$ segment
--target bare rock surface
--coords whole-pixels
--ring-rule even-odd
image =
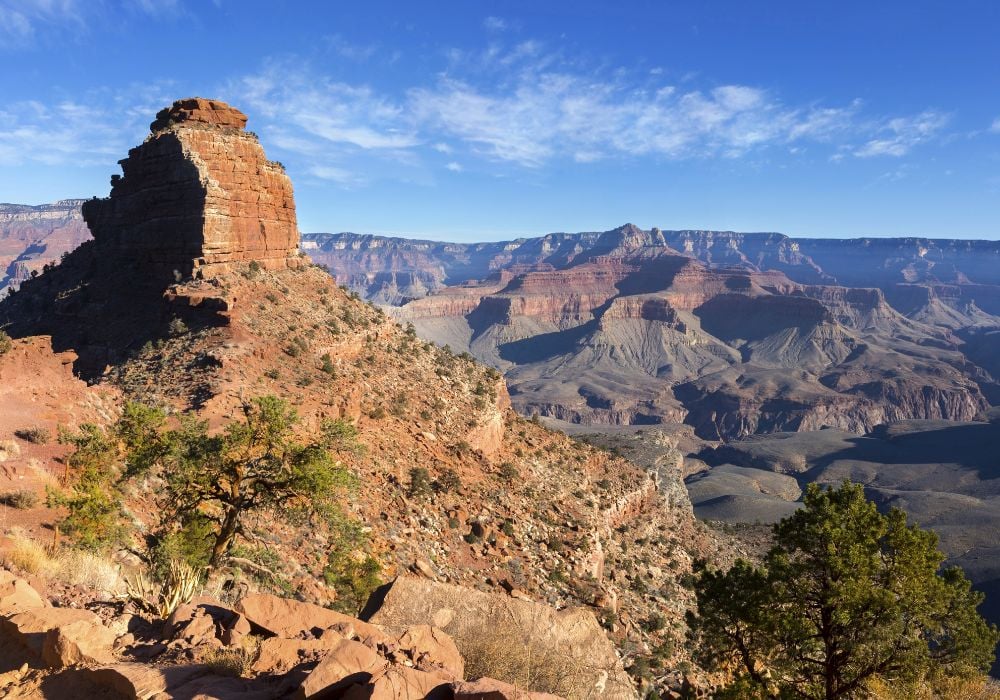
[[[252,260],[274,269],[297,263],[298,234],[291,183],[280,164],[267,160],[255,136],[243,130],[247,119],[242,112],[214,99],[191,98],[179,100],[158,114],[151,126],[151,135],[121,162],[124,176],[113,178],[110,198],[85,202],[82,212],[96,239],[121,255],[178,270],[183,275],[212,276],[232,262]]]
[[[588,688],[594,696],[610,698],[635,698],[635,692],[614,647],[592,613],[583,609],[566,609],[558,611],[540,604],[500,595],[468,590],[456,586],[410,577],[399,577],[391,584],[380,606],[369,620],[388,629],[399,629],[429,621],[453,638],[462,653],[468,655],[484,640],[494,636],[510,647],[534,645],[537,657],[560,658],[566,662],[565,672],[578,688]]]

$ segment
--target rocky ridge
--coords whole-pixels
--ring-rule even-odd
[[[343,506],[348,516],[363,524],[369,545],[351,554],[376,556],[386,579],[406,574],[562,608],[583,606],[598,614],[614,643],[656,663],[659,670],[674,668],[684,659],[682,619],[691,594],[680,583],[693,557],[709,555],[717,545],[694,521],[689,504],[667,500],[649,472],[601,450],[581,445],[514,414],[501,376],[471,359],[424,342],[380,311],[337,287],[324,271],[289,253],[287,229],[270,225],[272,209],[242,209],[243,193],[290,193],[283,174],[266,163],[256,141],[243,133],[240,117],[215,103],[185,100],[160,115],[146,144],[132,151],[110,198],[87,205],[96,237],[0,304],[0,321],[26,352],[50,353],[32,337],[45,333],[79,375],[96,384],[86,395],[112,386],[122,397],[191,412],[218,427],[234,417],[247,396],[272,394],[292,400],[309,431],[330,417],[354,423],[359,447],[337,455],[364,487]],[[332,541],[322,528],[310,533],[265,517],[247,531],[249,555],[267,562],[265,579],[250,586],[277,585],[303,599],[327,605],[338,595],[321,582]],[[215,190],[194,185],[188,174],[241,172],[248,178]],[[23,528],[40,538],[57,514],[39,506],[25,513]],[[14,460],[37,459],[45,472],[61,473],[55,456],[28,442]],[[141,528],[156,514],[155,493],[137,493],[131,508]],[[424,494],[409,490],[410,470],[422,466],[435,486]],[[174,191],[178,229],[168,227],[169,206],[155,199]],[[78,421],[47,416],[38,419],[47,430]],[[213,210],[199,229],[192,203]],[[26,402],[37,389],[28,385],[21,388]],[[674,621],[675,625],[645,625],[651,619]],[[679,687],[685,680],[678,674],[670,682]],[[293,210],[280,221],[295,223]]]

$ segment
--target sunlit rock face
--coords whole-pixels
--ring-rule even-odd
[[[255,135],[244,130],[247,118],[242,112],[220,101],[188,97],[159,112],[143,145],[133,148],[121,163],[123,176],[113,176],[110,197],[85,202],[82,213],[100,246],[133,265],[152,265],[160,269],[174,269],[179,276],[211,277],[227,270],[234,262],[253,260],[271,270],[297,265],[299,240],[292,186],[280,163],[269,161]]]

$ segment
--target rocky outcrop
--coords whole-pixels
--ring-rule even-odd
[[[110,197],[85,201],[81,211],[95,238],[79,247],[57,266],[24,283],[17,294],[0,302],[0,323],[12,336],[51,335],[56,351],[72,349],[78,356],[76,371],[93,379],[143,346],[169,335],[169,324],[177,318],[188,327],[224,326],[234,303],[216,285],[205,284],[194,294],[173,287],[193,281],[213,281],[237,267],[278,271],[302,266],[291,182],[280,163],[268,161],[255,134],[245,131],[246,116],[220,101],[192,98],[178,101],[159,113],[148,137],[121,162],[123,176],[113,176]]]
[[[182,99],[159,113],[144,144],[132,149],[122,163],[123,177],[113,176],[110,197],[84,203],[83,215],[100,245],[131,264],[177,271],[180,276],[212,276],[229,269],[231,263],[250,260],[274,270],[297,264],[299,239],[291,183],[280,163],[268,161],[255,135],[244,131],[246,115],[221,102],[199,98]]]
[[[548,664],[554,668],[534,669],[535,673],[556,671],[574,695],[613,698],[635,698],[635,691],[616,652],[591,611],[577,608],[558,611],[533,602],[410,577],[400,577],[391,584],[369,621],[390,630],[398,630],[428,621],[448,634],[467,658],[471,654],[481,662],[491,653],[507,653],[513,658],[522,655],[525,663]]]
[[[180,606],[162,626],[159,639],[155,620],[133,624],[138,618],[128,614],[107,624],[90,610],[49,606],[26,581],[0,568],[0,645],[16,644],[25,651],[36,670],[29,676],[27,662],[18,672],[4,675],[2,689],[10,692],[31,691],[27,682],[49,684],[63,673],[76,681],[80,696],[112,694],[133,699],[195,697],[269,699],[276,698],[374,698],[387,699],[483,697],[516,700],[558,700],[557,696],[531,692],[482,675],[466,680],[466,662],[451,636],[431,624],[407,624],[398,629],[366,622],[310,604],[259,594],[244,598],[235,611],[212,599]],[[575,659],[602,664],[618,660],[596,622],[589,626],[581,613],[558,613],[541,605],[515,601],[521,622],[529,622],[525,605],[533,609],[532,619],[543,616],[560,622],[546,634]],[[449,586],[449,602],[461,610],[481,609],[482,593]],[[248,652],[243,634],[233,638],[227,632],[242,624],[264,638],[257,651]],[[626,697],[606,690],[613,679],[604,674],[589,697]],[[219,664],[220,658],[245,659],[247,665],[234,675]],[[119,631],[121,620],[146,632],[140,635]],[[397,613],[401,585],[387,599]]]

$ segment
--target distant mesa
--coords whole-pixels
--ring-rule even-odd
[[[255,135],[244,131],[247,115],[223,102],[201,98],[184,98],[158,113],[144,144],[130,150],[128,157],[120,162],[124,176],[113,176],[110,197],[85,202],[82,213],[100,247],[119,258],[184,277],[209,277],[225,271],[235,262],[254,260],[271,270],[297,265],[299,237],[291,182],[280,163],[268,161]]]

